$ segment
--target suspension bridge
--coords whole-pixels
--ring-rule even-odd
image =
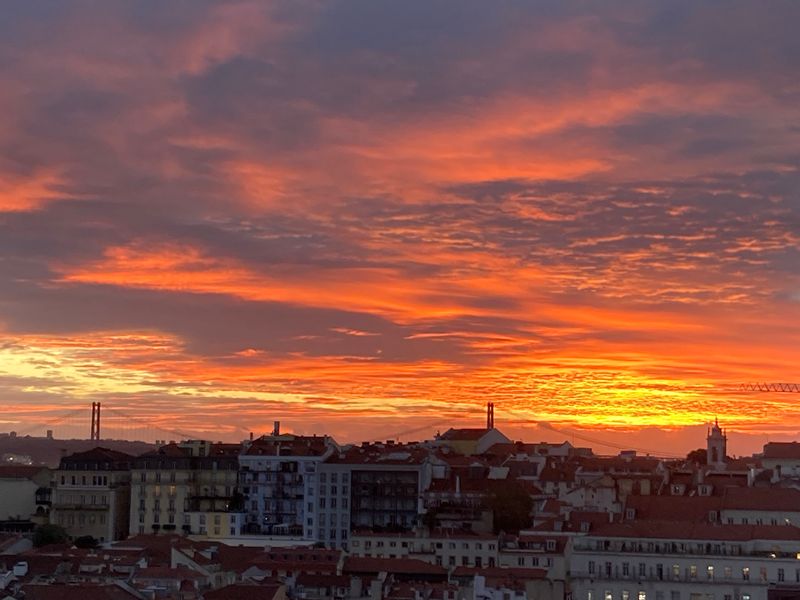
[[[24,422],[10,434],[17,437],[28,436],[61,439],[120,440],[139,441],[151,443],[164,440],[178,440],[203,438],[208,439],[209,432],[187,431],[171,427],[146,416],[134,414],[130,409],[92,401],[91,410],[86,406],[68,408],[52,417],[43,419],[36,423]]]

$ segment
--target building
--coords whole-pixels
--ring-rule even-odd
[[[715,419],[714,425],[709,429],[707,437],[707,465],[714,470],[725,470],[726,465],[727,445],[727,437],[724,432],[719,426],[718,420]]]
[[[434,444],[440,447],[446,447],[457,453],[464,455],[477,455],[482,454],[487,451],[493,446],[497,444],[511,444],[511,440],[498,430],[493,427],[489,428],[465,428],[455,429],[451,428],[444,433],[436,437]]]
[[[247,442],[239,457],[242,491],[245,503],[245,519],[242,533],[246,534],[291,537],[299,540],[316,541],[319,531],[317,519],[318,509],[318,466],[334,451],[335,443],[330,437],[281,435],[277,424],[273,434]]]
[[[800,581],[800,566],[797,559],[800,548],[800,528],[787,526],[720,525],[666,521],[641,521],[629,523],[614,523],[603,526],[585,536],[574,539],[570,563],[571,587],[575,600],[767,600],[769,589]]]
[[[55,473],[51,517],[51,522],[63,526],[71,539],[90,536],[101,542],[123,539],[129,534],[130,493],[130,468],[133,457],[128,454],[100,447],[88,451],[76,453],[61,459],[59,467]]]
[[[32,529],[37,525],[48,521],[51,503],[51,481],[52,473],[50,469],[44,466],[12,465],[2,465],[0,469],[0,531],[26,531]]]
[[[319,514],[318,539],[331,547],[346,548],[350,532],[357,529],[384,530],[392,532],[409,532],[417,524],[424,511],[422,495],[431,483],[430,451],[424,448],[390,443],[363,444],[359,446],[351,446],[331,454],[319,467]]]
[[[206,441],[192,440],[177,444],[170,443],[132,460],[132,477],[130,515],[130,531],[140,533],[178,532],[209,537],[223,537],[239,535],[242,527],[244,502],[238,487],[238,455],[240,446],[236,444],[217,444]]]

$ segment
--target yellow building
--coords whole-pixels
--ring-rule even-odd
[[[101,542],[124,539],[128,534],[128,520],[130,497],[130,468],[133,457],[124,453],[99,447],[63,458],[55,474],[52,505],[51,522],[64,527],[71,539],[86,536],[90,536]]]
[[[240,534],[240,509],[243,502],[238,490],[238,444],[220,444],[197,440],[191,440],[179,443],[171,443],[136,458],[132,466],[132,486],[130,510],[130,529],[132,533],[146,534],[157,533],[181,533],[214,537],[227,537]]]

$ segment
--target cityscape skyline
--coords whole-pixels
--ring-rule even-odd
[[[707,3],[491,3],[215,2],[137,3],[10,3],[0,8],[0,107],[8,116],[0,130],[0,429],[21,430],[99,400],[166,428],[228,440],[281,420],[300,434],[328,431],[343,441],[480,421],[486,401],[496,402],[509,436],[556,442],[567,430],[622,446],[668,448],[681,454],[715,416],[726,425],[734,452],[747,454],[768,441],[800,438],[800,407],[792,394],[738,392],[741,382],[800,381],[799,91],[798,3],[736,3],[723,9]]]

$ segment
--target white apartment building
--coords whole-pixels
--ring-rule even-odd
[[[768,589],[800,582],[800,529],[792,526],[754,526],[647,521],[630,523],[609,524],[586,536],[574,538],[570,561],[571,588],[574,600],[767,600]]]
[[[331,454],[319,465],[318,539],[330,547],[347,548],[351,533],[363,529],[398,533],[409,532],[417,525],[420,515],[424,512],[422,495],[431,483],[431,468],[428,450],[393,444],[362,444],[341,449]]]
[[[485,568],[498,566],[499,560],[499,545],[498,536],[490,534],[473,534],[468,532],[450,531],[435,531],[425,537],[414,533],[353,532],[348,549],[353,556],[379,558],[412,558],[448,568],[463,567]]]
[[[319,485],[317,474],[319,466],[335,449],[335,442],[327,436],[298,436],[290,434],[280,435],[276,423],[276,430],[273,435],[266,436],[247,442],[239,459],[241,474],[241,487],[245,500],[245,521],[242,534],[267,535],[274,538],[284,536],[307,541],[317,541],[319,532],[317,519],[318,509]]]

